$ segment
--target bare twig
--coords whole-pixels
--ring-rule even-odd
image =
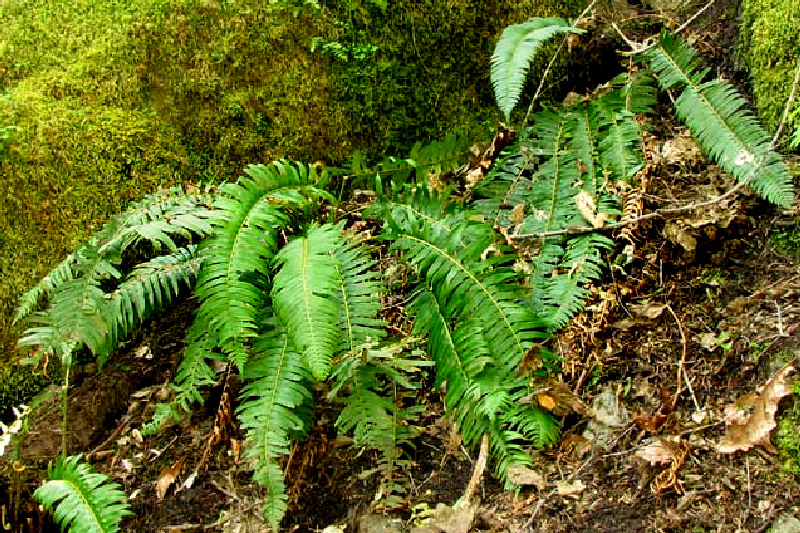
[[[568,33],[561,42],[558,48],[551,58],[544,72],[541,77],[538,87],[530,103],[522,124],[521,128],[523,128],[527,125],[529,117],[532,112],[534,104],[540,96],[543,90],[545,82],[554,64],[556,59],[563,48],[568,39],[570,34]],[[598,0],[593,0],[581,13],[575,20],[570,28],[575,29],[577,26],[594,6]]]
[[[774,149],[777,145],[778,140],[780,136],[788,118],[788,115],[791,109],[798,90],[798,86],[800,83],[800,60],[798,60],[797,68],[795,74],[793,85],[789,97],[786,102],[779,126],[772,140],[771,147]]]
[[[667,308],[670,312],[675,320],[678,327],[682,343],[682,353],[677,372],[677,378],[676,391],[672,401],[673,407],[676,405],[678,397],[682,391],[681,386],[681,378],[683,377],[684,380],[693,400],[694,405],[697,412],[702,411],[694,393],[691,383],[685,370],[685,363],[688,349],[686,337],[679,318],[670,305],[667,305]]]
[[[460,503],[465,506],[469,506],[482,479],[486,466],[489,450],[489,432],[483,434],[483,436],[478,457],[474,467],[472,475]]]
[[[699,16],[708,9],[715,3],[715,0],[710,0],[707,4],[700,9],[693,15],[677,28],[673,33],[679,33],[683,31],[689,25]]]

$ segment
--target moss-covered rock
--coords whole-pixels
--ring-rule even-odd
[[[40,393],[43,388],[49,384],[49,380],[42,375],[32,372],[30,367],[3,363],[0,367],[0,422],[8,422],[13,419],[11,408],[28,403],[33,397]]]
[[[770,131],[775,131],[779,125],[781,116],[790,93],[797,63],[800,59],[800,3],[793,0],[743,0],[740,33],[741,40],[740,55],[750,75],[756,108],[762,120]],[[790,134],[794,128],[800,127],[800,99],[796,99],[793,108],[796,115],[787,126],[785,133]]]
[[[404,152],[417,141],[429,141],[457,129],[478,137],[498,119],[489,84],[489,57],[503,27],[536,16],[575,16],[587,1],[526,0],[515,2],[464,0],[395,0],[383,9],[370,0],[332,0],[315,7],[304,1],[209,0],[5,0],[0,5],[0,156],[0,345],[9,353],[14,337],[9,318],[19,295],[111,214],[144,193],[182,181],[234,179],[246,164],[285,157],[339,164],[358,148],[373,156]],[[566,54],[552,78],[569,87],[576,82],[586,86],[587,68],[576,66],[586,60],[579,54]]]

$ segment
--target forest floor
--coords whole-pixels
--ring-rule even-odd
[[[487,468],[473,506],[456,506],[475,470],[477,450],[464,449],[445,417],[437,395],[420,399],[427,408],[403,483],[407,492],[407,504],[389,513],[369,514],[378,483],[360,474],[374,464],[375,456],[352,448],[334,430],[336,407],[319,400],[316,425],[306,441],[296,444],[285,466],[290,506],[283,530],[333,533],[536,532],[725,532],[800,531],[800,438],[796,430],[800,406],[789,379],[800,342],[800,225],[796,212],[780,212],[747,192],[670,220],[647,220],[636,230],[632,245],[622,242],[609,258],[611,266],[585,309],[551,344],[562,359],[563,373],[544,385],[536,401],[564,417],[561,443],[549,449],[535,451],[535,469],[519,473],[520,494],[504,493]],[[187,301],[168,314],[154,318],[132,338],[99,373],[84,368],[70,397],[70,449],[85,450],[93,466],[123,484],[135,514],[123,522],[123,532],[268,531],[259,514],[263,497],[239,449],[244,436],[232,422],[240,386],[235,375],[220,372],[220,381],[191,419],[144,439],[138,431],[167,390],[195,303]],[[731,178],[707,163],[673,118],[652,123],[653,152],[643,210],[709,200],[734,187]],[[43,475],[31,467],[18,473],[17,494],[7,487],[10,509],[18,502],[15,531],[56,531],[25,496]],[[55,455],[60,439],[60,411],[55,405],[35,419],[22,456],[30,462]]]

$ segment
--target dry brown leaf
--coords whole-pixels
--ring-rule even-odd
[[[593,228],[602,228],[608,217],[605,213],[598,213],[594,199],[586,190],[582,190],[575,196],[574,200],[579,211],[585,220],[591,224]]]
[[[437,505],[430,522],[422,527],[412,529],[417,533],[468,533],[472,527],[476,515],[477,507],[470,504],[457,504],[452,507],[440,503]]]
[[[726,408],[726,432],[717,446],[717,450],[722,453],[732,453],[738,451],[746,451],[756,445],[760,445],[772,450],[769,438],[772,429],[777,425],[774,418],[781,399],[793,392],[790,376],[794,371],[798,359],[794,359],[777,372],[767,383],[759,394],[746,402],[738,401]],[[752,406],[750,410],[746,409],[748,403]]]
[[[557,416],[566,416],[574,412],[584,415],[587,411],[586,407],[581,401],[570,389],[565,383],[555,379],[549,379],[536,389],[532,394],[521,399],[521,403],[534,403],[546,410],[552,412]]]
[[[171,466],[163,469],[155,485],[156,496],[158,500],[162,500],[171,486],[174,484],[177,477],[180,473],[185,462],[185,458],[181,458]]]
[[[658,438],[649,444],[637,450],[635,455],[650,463],[652,465],[671,462],[675,457],[676,449],[673,445],[662,438]]]
[[[654,319],[660,317],[663,313],[667,306],[663,304],[644,303],[640,304],[635,304],[630,306],[631,311],[634,315],[644,317],[650,319]]]
[[[534,486],[541,491],[547,489],[547,483],[545,477],[539,472],[527,467],[520,465],[513,465],[509,467],[507,474],[508,481],[519,486]]]
[[[566,481],[562,481],[558,482],[556,489],[559,496],[568,497],[577,497],[578,494],[583,491],[586,487],[580,479],[577,479],[571,483]]]
[[[513,226],[518,227],[523,223],[525,214],[525,203],[514,206],[509,216],[509,220]]]

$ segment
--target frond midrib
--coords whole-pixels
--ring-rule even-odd
[[[479,287],[481,291],[489,300],[499,316],[501,316],[507,330],[512,332],[515,342],[520,353],[524,354],[526,351],[518,334],[497,299],[492,295],[487,286],[483,283],[459,261],[445,250],[428,241],[407,233],[403,237],[431,249],[447,260],[448,262],[463,273],[472,281],[475,286]]]

